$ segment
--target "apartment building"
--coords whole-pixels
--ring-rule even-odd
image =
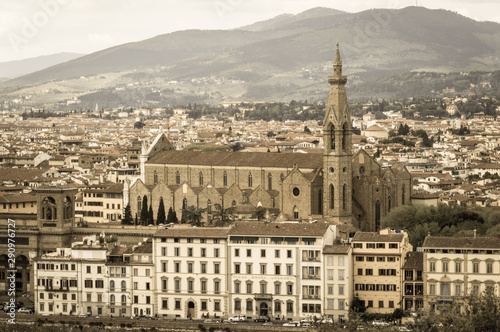
[[[403,310],[411,312],[415,312],[423,308],[424,287],[423,280],[423,252],[418,251],[414,252],[413,251],[408,253],[407,257],[403,266],[403,297],[402,301],[403,305]]]
[[[228,272],[227,238],[230,228],[209,228],[178,227],[160,230],[153,237],[153,252],[155,271],[155,289],[154,294],[157,313],[160,317],[177,318],[185,318],[222,317],[228,315]]]
[[[152,317],[155,311],[154,306],[153,296],[155,288],[155,267],[153,262],[152,243],[152,239],[148,239],[145,241],[140,243],[132,248],[131,252],[124,254],[125,260],[129,262],[132,273],[130,277],[130,283],[133,287],[130,291],[130,298],[132,299],[131,308],[133,316],[145,316]]]
[[[346,239],[341,243],[335,243],[332,245],[325,245],[323,249],[323,257],[324,266],[323,283],[324,287],[323,292],[323,297],[324,315],[328,318],[330,318],[337,322],[342,323],[346,321],[348,316],[349,308],[353,296],[352,287],[353,278],[352,277],[352,248]]]
[[[353,273],[354,295],[364,302],[367,312],[372,313],[391,313],[397,308],[401,308],[402,290],[402,268],[404,265],[407,253],[412,251],[412,246],[409,242],[407,233],[401,230],[396,230],[384,229],[377,232],[357,232],[352,239]]]
[[[478,295],[488,287],[493,287],[495,294],[499,297],[500,253],[500,242],[498,238],[492,237],[470,238],[440,237],[426,236],[422,248],[423,252],[424,300],[424,308],[439,311],[443,310],[452,303],[462,301],[463,297],[471,294]]]
[[[108,252],[108,259],[106,263],[107,273],[109,280],[109,313],[111,316],[130,317],[132,314],[130,293],[131,289],[131,266],[129,262],[130,258],[129,256],[125,256],[128,259],[124,259],[124,256],[131,253],[132,248],[128,248],[125,246],[116,246]]]
[[[86,314],[99,316],[108,314],[107,291],[107,280],[105,272],[106,247],[99,245],[79,245],[72,248],[58,248],[55,252],[42,255],[33,259],[35,286],[35,310],[37,314],[68,315]]]
[[[83,220],[89,222],[111,222],[120,221],[122,218],[124,208],[123,203],[123,183],[104,183],[102,184],[96,185],[89,187],[83,191],[83,204],[82,208],[83,216]]]
[[[323,301],[322,297],[323,287],[322,275],[324,268],[323,256],[322,251],[325,244],[333,244],[336,232],[335,226],[322,223],[281,223],[239,222],[234,224],[229,233],[228,251],[229,255],[229,308],[231,314],[242,314],[248,317],[264,316],[288,320],[315,316],[320,317],[323,313]]]

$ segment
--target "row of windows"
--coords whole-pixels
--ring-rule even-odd
[[[355,284],[355,290],[358,291],[396,291],[397,289],[395,284]]]
[[[386,247],[386,243],[365,243],[365,244],[364,248],[369,249],[385,249]],[[389,249],[398,249],[399,244],[397,243],[389,243],[388,246]],[[363,243],[355,242],[357,243],[353,243],[353,248],[362,249],[363,249]]]
[[[268,283],[265,281],[260,281],[258,292],[262,294],[268,294]],[[247,294],[253,294],[254,292],[253,281],[246,281],[244,284],[245,290]],[[234,286],[233,293],[238,294],[242,293],[242,282],[238,280],[234,281]],[[281,295],[283,290],[282,291],[282,286],[281,282],[275,282],[273,291],[275,295]],[[294,287],[292,282],[287,282],[285,288],[286,286],[285,293],[287,295],[294,295],[293,291]],[[317,293],[315,293],[319,295],[319,288]],[[314,285],[309,287],[315,287]],[[308,286],[303,286],[306,287]],[[320,286],[315,286],[318,287]]]
[[[378,275],[381,276],[396,276],[397,274],[397,270],[395,269],[378,269]],[[364,274],[369,276],[374,275],[374,273],[373,269],[369,268],[371,269],[365,269]],[[357,275],[363,275],[363,269],[359,268],[361,269],[357,269]]]
[[[366,260],[368,262],[375,262],[375,260],[378,262],[386,262],[384,261],[390,262],[394,262],[399,261],[399,257],[390,256],[388,257],[381,257],[367,256],[366,257],[362,256],[356,256],[355,259],[356,262],[362,262]]]
[[[366,307],[369,308],[370,308],[374,307],[374,301],[373,300],[369,300],[365,302],[366,301],[362,300],[361,301],[364,305],[366,302]],[[381,300],[379,300],[378,303],[378,308],[385,308],[386,306],[385,307],[386,302]],[[386,307],[390,308],[394,308],[394,301],[389,301],[387,302],[388,306]],[[375,301],[376,304],[378,302],[376,301]]]
[[[194,262],[187,262],[187,270],[183,270],[182,268],[183,262],[179,261],[178,262],[174,262],[174,268],[173,272],[178,273],[204,273],[204,274],[208,273],[207,266],[207,262],[200,262],[200,267],[199,272],[194,272]],[[219,262],[214,262],[213,264],[213,268],[212,273],[215,274],[220,274],[221,272],[221,263]],[[168,262],[166,261],[162,261],[161,264],[161,272],[166,273],[168,272]]]
[[[52,303],[48,303],[47,308],[49,313],[54,311],[54,306],[53,301]],[[39,310],[40,312],[44,312],[45,310],[45,303],[40,303],[39,306]],[[62,312],[68,312],[68,304],[64,303],[62,305]],[[70,308],[71,313],[75,313],[76,311],[77,305],[72,303],[71,306],[71,310]],[[90,312],[89,309],[88,312]]]
[[[429,263],[429,272],[440,272],[451,273],[451,272],[460,273],[462,272],[462,262],[455,262],[454,267],[454,271],[451,271],[450,267],[454,264],[446,260],[441,262],[441,270],[437,271],[436,266],[437,262],[431,261]],[[493,274],[493,262],[486,262],[486,270],[479,269],[481,266],[480,262],[472,262],[472,273],[482,273],[486,272],[488,274]]]
[[[198,239],[190,238],[186,238],[185,241],[186,243],[202,243],[200,244],[207,243],[212,243],[217,244],[221,243],[221,240],[219,239],[210,239],[202,238]],[[174,243],[183,243],[184,241],[184,239],[183,239],[176,237],[171,239],[169,238],[164,237],[160,239],[162,243],[170,242],[170,240],[173,240]]]
[[[54,289],[54,279],[47,279],[39,278],[37,281],[37,285],[40,286],[44,286],[48,289]],[[60,288],[77,287],[77,280],[71,279],[72,280],[65,279],[61,279],[60,282]]]
[[[209,315],[208,311],[210,311],[221,312],[222,308],[221,307],[221,300],[203,299],[201,300],[200,301],[200,311],[207,312],[207,316],[205,317],[209,317]],[[170,309],[169,308],[169,298],[161,298],[161,309],[166,310]],[[174,310],[182,310],[182,300],[180,299],[174,299]],[[209,309],[209,304],[212,304],[212,308]],[[249,301],[253,302],[253,300],[246,300]],[[250,303],[250,307],[252,306]]]
[[[54,298],[54,294],[52,293],[47,293],[47,296],[45,296],[45,293],[41,292],[39,294],[39,300],[48,299],[50,300]],[[68,300],[68,294],[66,293],[62,293],[62,300],[64,301]],[[72,293],[74,294],[69,294],[71,295],[71,299],[72,301],[76,301],[77,297],[76,294]]]
[[[274,270],[269,273],[276,275],[282,275],[282,264],[274,264]],[[245,268],[246,274],[255,274],[253,268],[253,263],[246,263]],[[238,274],[242,273],[242,263],[235,263],[233,273]],[[260,263],[259,274],[267,274],[267,263]],[[286,272],[285,270],[286,275],[293,275],[293,264],[286,264]],[[311,275],[320,275],[319,266],[316,274],[313,266]],[[304,275],[308,275],[309,270],[304,266]]]
[[[242,307],[243,300],[239,299],[235,299],[234,302],[234,310],[238,312],[238,311],[242,311],[253,312],[254,309],[253,301],[252,299],[248,299],[244,302],[246,306]],[[282,304],[286,306],[286,311],[288,314],[293,313],[294,302],[292,301],[287,301],[286,303],[282,303],[281,300],[275,300],[274,303],[274,312],[277,313],[281,313],[284,308],[282,308]],[[255,308],[257,312],[260,308]],[[318,308],[321,309],[321,307]]]
[[[334,257],[336,256],[329,255],[326,257],[327,265],[328,266],[334,266]],[[344,266],[344,256],[339,255],[337,258],[337,262],[338,266]],[[385,261],[385,256],[384,259]]]
[[[187,289],[182,289],[181,284],[182,286],[182,279],[178,277],[174,279],[174,291],[177,293],[186,292],[190,293],[194,293],[195,289],[195,281],[192,277],[187,279]],[[206,294],[208,291],[208,279],[201,279],[199,282],[199,290],[202,294]],[[211,291],[215,294],[220,294],[221,290],[221,279],[215,279],[211,282],[213,282],[213,288]],[[168,278],[161,278],[161,291],[166,292],[169,290],[168,285]]]
[[[74,264],[68,265],[70,264],[61,264],[43,263],[37,263],[37,269],[40,270],[69,270],[70,267],[73,272],[76,268],[76,265]]]
[[[268,183],[268,190],[272,190],[273,188],[273,183],[272,174],[270,173],[269,172],[267,177]],[[203,172],[199,172],[198,179],[199,186],[203,186],[205,184]],[[223,187],[227,187],[228,185],[228,176],[226,171],[224,171],[223,174]],[[248,175],[248,187],[253,187],[253,176],[251,172],[249,172]],[[175,180],[176,184],[179,185],[181,184],[181,176],[179,171],[176,171]],[[153,182],[155,185],[158,184],[159,180],[158,176],[158,172],[155,170],[153,174]],[[284,177],[284,176],[283,172],[280,176],[280,180],[283,181]]]
[[[442,296],[462,296],[464,291],[461,284],[455,284],[454,288],[454,292],[452,295],[452,287],[451,283],[445,282],[441,282],[440,284],[439,295]],[[438,295],[436,291],[437,291],[437,285],[433,283],[429,283],[429,295]],[[473,295],[479,295],[480,291],[480,284],[476,284],[471,286],[473,287],[470,290]],[[486,288],[490,287],[494,287],[491,285],[487,285]]]
[[[334,292],[334,285],[330,284],[328,284],[327,287],[327,295],[335,295]],[[339,296],[344,295],[344,285],[338,285],[338,290],[337,295]]]
[[[7,209],[7,204],[8,204],[8,208],[11,209],[13,208],[13,204],[17,205],[15,207],[17,210],[20,206],[20,203],[7,203],[3,203],[3,208],[4,210]],[[22,208],[26,208],[26,203],[22,203]],[[34,202],[32,202],[30,203],[31,207],[34,207]]]
[[[179,247],[174,247],[174,255],[172,256],[178,257],[183,256],[183,253],[181,253],[181,248]],[[194,257],[194,248],[190,247],[188,247],[186,251],[186,252],[185,256],[190,257]],[[207,248],[200,248],[199,255],[198,257],[207,257]],[[161,256],[165,256],[164,257],[168,256],[168,247],[162,247],[161,250]],[[213,251],[213,256],[211,257],[220,257],[220,248],[214,248]]]
[[[337,310],[346,310],[347,306],[345,305],[345,301],[341,299],[337,300]],[[329,299],[328,301],[327,299],[327,310],[335,310],[334,305],[334,301],[333,299]]]

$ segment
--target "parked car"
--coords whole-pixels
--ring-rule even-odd
[[[247,321],[246,316],[242,315],[235,315],[233,316],[228,318],[228,321],[231,322],[245,322]]]
[[[257,317],[254,321],[257,322],[269,322],[270,320],[271,319],[267,316],[261,316]]]
[[[31,314],[34,312],[31,309],[27,308],[20,308],[18,311],[18,313]]]
[[[382,326],[387,327],[390,325],[386,322],[376,320],[372,322],[372,325],[378,326]]]
[[[303,321],[302,323],[301,321],[301,326],[304,327],[311,327],[313,326],[313,322],[309,321]]]
[[[399,326],[396,331],[403,332],[408,332],[412,331],[412,330],[405,326]]]
[[[320,323],[325,324],[332,324],[334,323],[332,318],[326,318],[320,321],[322,322]]]
[[[291,322],[287,322],[283,324],[283,326],[290,327],[300,327],[301,325],[302,324],[298,321],[289,321]]]

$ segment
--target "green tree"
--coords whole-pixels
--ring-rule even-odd
[[[134,125],[134,129],[141,129],[143,128],[145,124],[143,122],[139,121],[137,122],[135,122]]]
[[[166,221],[167,225],[169,223],[174,223],[178,222],[177,218],[175,217],[174,219],[174,213],[172,209],[172,207],[170,207],[168,212]]]
[[[142,207],[140,217],[140,224],[145,226],[148,218],[148,200],[146,195],[144,195],[143,198],[142,203]]]
[[[124,212],[124,216],[122,219],[121,223],[124,224],[132,224],[133,218],[132,220],[131,209],[129,202],[125,208]]]
[[[214,203],[213,216],[213,222],[214,226],[221,227],[227,225],[230,221],[234,219],[233,217],[233,213],[234,209],[232,207],[224,209],[223,209],[221,205],[216,203],[215,205]]]
[[[188,206],[187,208],[182,210],[182,219],[185,223],[189,223],[195,226],[200,227],[202,224],[201,225],[202,213],[206,210],[198,208],[194,206]]]
[[[164,224],[166,220],[165,212],[165,208],[164,204],[163,197],[160,197],[160,200],[157,215],[156,223],[159,224]]]

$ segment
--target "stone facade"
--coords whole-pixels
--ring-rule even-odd
[[[346,224],[352,224],[364,231],[377,231],[380,227],[380,221],[392,208],[408,203],[411,196],[411,176],[404,166],[398,163],[389,168],[383,168],[362,149],[353,156],[352,147],[352,126],[345,88],[347,77],[342,75],[342,61],[337,47],[333,68],[333,75],[328,77],[330,91],[325,113],[323,154],[198,152],[194,151],[175,151],[164,133],[160,133],[148,150],[144,148],[141,157],[141,179],[131,185],[130,196],[132,215],[140,215],[141,205],[137,203],[146,195],[156,217],[160,196],[164,199],[166,211],[172,206],[180,219],[183,207],[192,206],[204,210],[203,221],[210,222],[213,217],[213,209],[209,212],[209,205],[218,204],[224,209],[250,203],[256,211],[258,207],[278,213],[281,220],[303,220],[323,218]]]

